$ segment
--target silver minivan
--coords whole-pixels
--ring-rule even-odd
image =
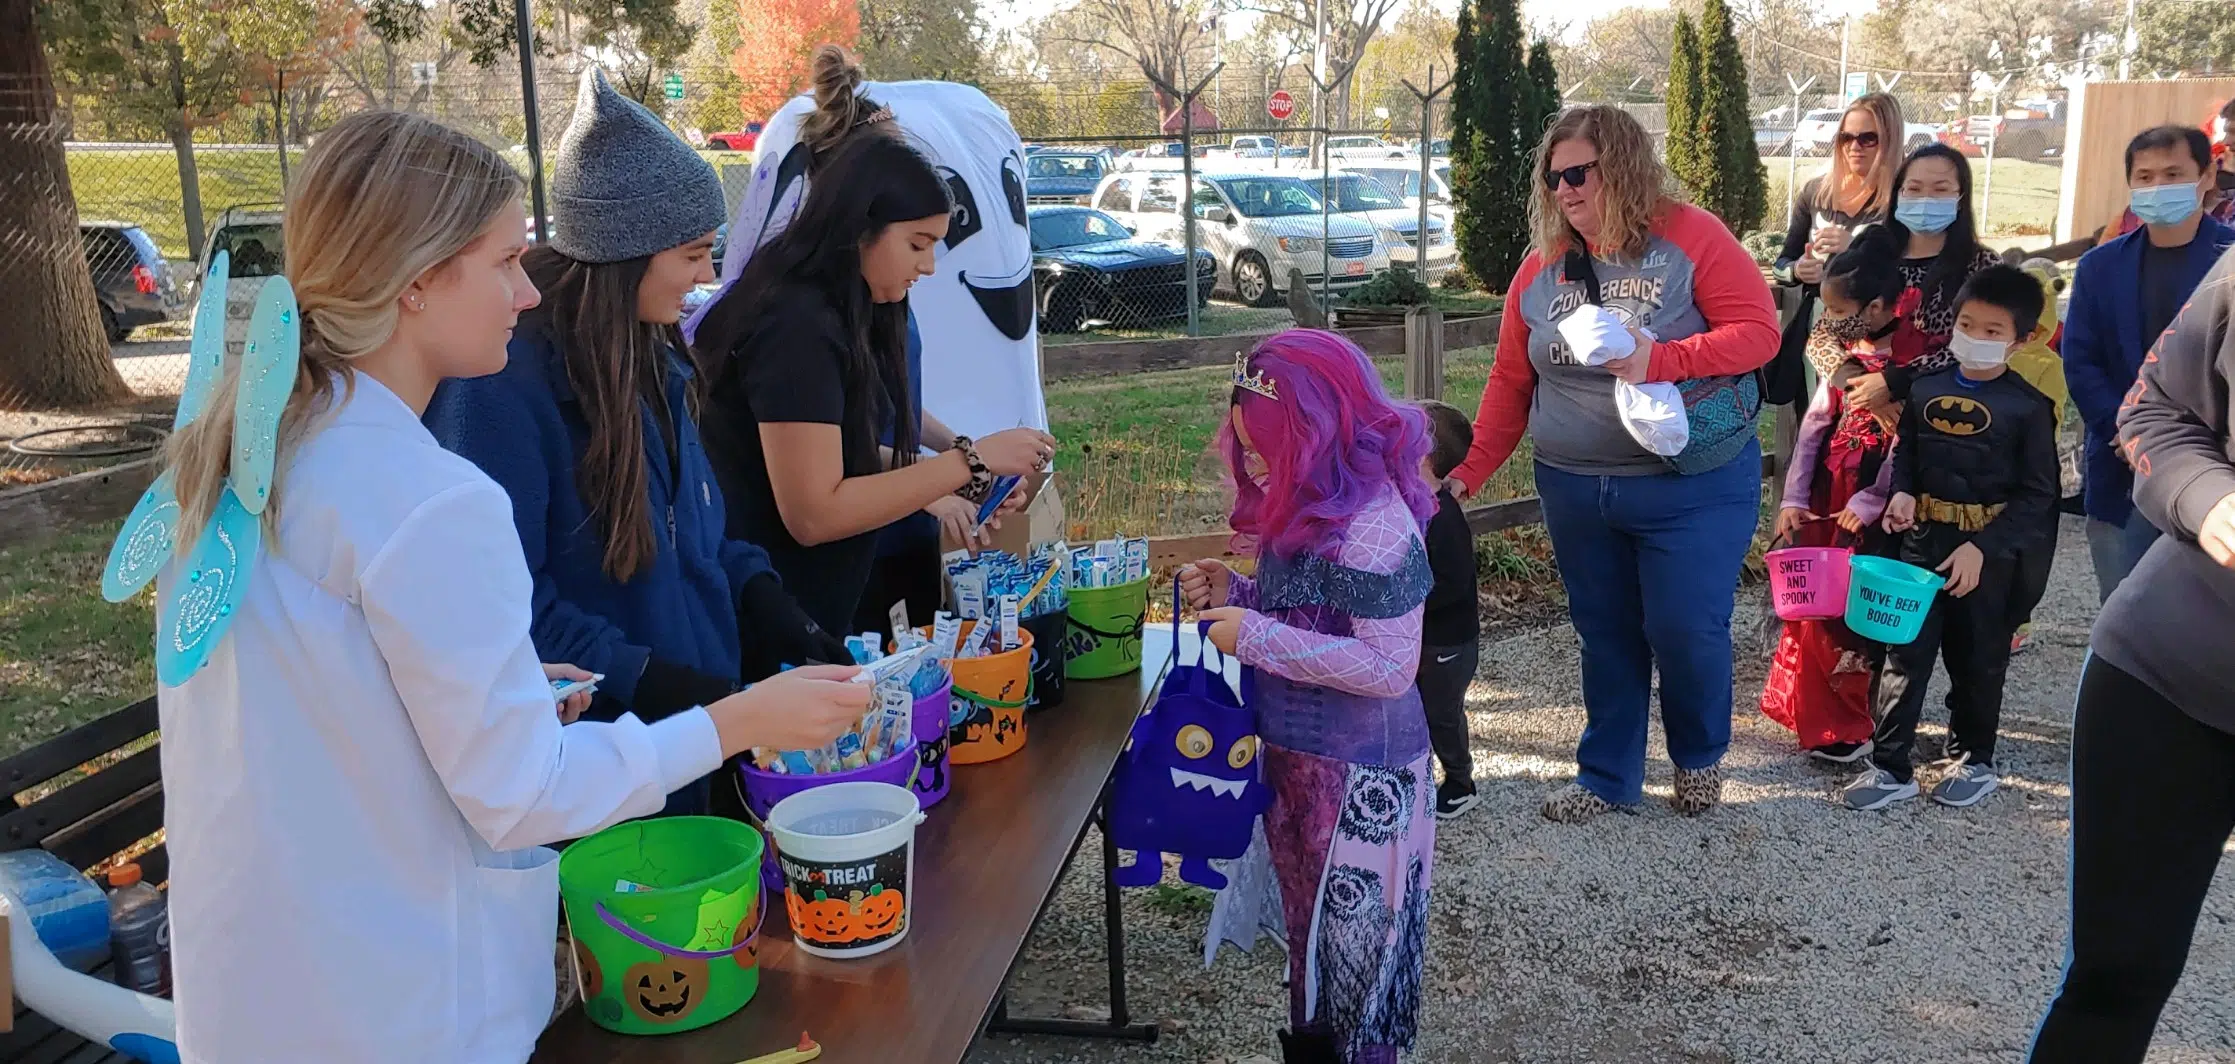
[[[1289,174],[1245,171],[1199,173],[1188,205],[1195,217],[1198,243],[1217,258],[1219,287],[1249,305],[1277,304],[1287,292],[1291,270],[1301,271],[1308,286],[1320,287],[1324,263],[1328,289],[1339,292],[1357,286],[1390,267],[1390,239],[1403,246],[1402,237],[1381,234],[1372,223],[1338,213],[1328,215],[1322,248],[1322,201],[1307,183]],[[1131,228],[1138,236],[1182,245],[1185,239],[1181,174],[1137,171],[1112,174],[1097,187],[1092,204]]]

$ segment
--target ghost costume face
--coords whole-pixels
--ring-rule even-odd
[[[1025,207],[1023,146],[1003,111],[976,88],[944,82],[867,83],[862,95],[891,111],[903,137],[928,158],[947,185],[953,202],[949,233],[937,249],[938,268],[915,284],[907,301],[922,336],[924,407],[959,432],[978,437],[1016,426],[1047,427],[1039,378],[1031,245]],[[809,151],[798,140],[801,120],[813,111],[812,97],[801,96],[787,103],[765,124],[752,180],[729,229],[730,247],[756,250],[782,231],[805,200]],[[731,253],[724,263],[724,286],[734,283],[751,256]]]

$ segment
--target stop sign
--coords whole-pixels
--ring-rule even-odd
[[[1293,95],[1284,89],[1273,93],[1267,101],[1267,112],[1274,120],[1287,120],[1295,113],[1295,101]]]

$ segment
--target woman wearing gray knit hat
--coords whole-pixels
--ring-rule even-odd
[[[784,231],[756,250],[735,283],[706,310],[694,339],[713,380],[707,438],[730,502],[729,530],[763,545],[810,615],[828,627],[849,624],[862,604],[882,528],[955,494],[976,503],[986,498],[996,477],[1025,475],[1046,467],[1055,439],[1034,428],[1009,429],[980,438],[924,439],[926,421],[899,414],[915,410],[907,364],[908,291],[917,279],[933,272],[937,247],[949,236],[949,188],[925,157],[891,132],[883,110],[857,93],[861,74],[842,50],[827,46],[815,55],[815,114],[802,123],[803,140],[816,148],[806,198]]]
[[[507,490],[535,585],[534,640],[548,660],[567,660],[604,677],[591,717],[631,712],[649,721],[717,698],[788,665],[848,661],[843,643],[817,626],[785,590],[760,547],[726,536],[724,499],[695,424],[705,382],[678,330],[683,298],[695,285],[712,281],[711,246],[726,209],[716,173],[647,109],[616,92],[594,68],[585,73],[572,121],[562,137],[551,179],[551,242],[528,252],[523,264],[543,295],[542,307],[522,318],[500,374],[446,384],[427,411],[426,423],[445,447],[472,460]],[[669,803],[669,813],[704,811],[708,791],[704,782]]]

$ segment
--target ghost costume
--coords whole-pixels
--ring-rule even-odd
[[[907,299],[922,336],[923,406],[958,432],[977,437],[1020,426],[1047,427],[1039,374],[1032,253],[1026,212],[1023,145],[1003,110],[977,89],[951,82],[866,83],[861,94],[876,105],[890,109],[904,138],[934,165],[954,199],[949,234],[937,248],[936,272],[917,281]],[[814,110],[812,97],[802,95],[782,107],[765,123],[753,177],[732,221],[724,267],[724,290],[740,276],[751,253],[779,233],[804,202],[810,151],[798,139],[801,121]],[[694,332],[703,310],[686,325]]]

